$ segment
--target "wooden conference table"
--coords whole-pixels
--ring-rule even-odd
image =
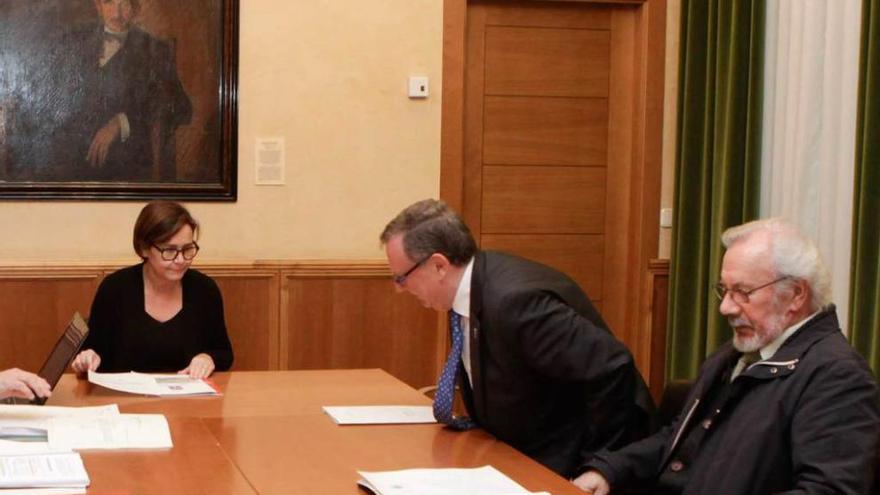
[[[321,405],[379,405],[383,404],[430,405],[428,398],[382,370],[345,370],[238,372],[216,373],[213,379],[223,392],[221,397],[153,398],[120,393],[98,387],[68,374],[61,379],[47,405],[84,406],[117,403],[122,413],[161,413],[167,417],[174,445],[173,449],[145,451],[86,451],[81,453],[92,482],[88,495],[178,494],[364,494],[356,486],[357,470],[390,470],[411,468],[470,467],[492,465],[531,491],[547,491],[554,495],[584,495],[569,482],[481,430],[454,432],[435,425],[402,425],[338,426],[322,412]]]

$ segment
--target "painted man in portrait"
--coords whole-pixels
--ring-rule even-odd
[[[129,181],[150,181],[174,177],[174,132],[178,126],[189,123],[192,115],[191,103],[178,78],[173,47],[167,42],[154,37],[133,23],[140,10],[139,0],[93,0],[100,23],[67,33],[58,49],[63,76],[59,94],[60,106],[57,116],[61,123],[59,131],[53,138],[54,160],[64,180]]]

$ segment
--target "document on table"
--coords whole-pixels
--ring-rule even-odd
[[[15,488],[39,488],[43,487],[72,488],[83,488],[89,485],[90,481],[79,453],[69,453],[10,455],[0,456],[0,488],[8,489]]]
[[[186,375],[170,374],[146,374],[134,372],[124,373],[99,373],[89,370],[88,377],[89,382],[117,391],[143,395],[164,396],[220,395],[219,391],[206,380],[192,378]]]
[[[34,453],[44,453],[60,450],[64,451],[90,449],[148,449],[169,448],[173,446],[167,421],[162,414],[120,414],[117,405],[91,407],[10,406],[0,409],[0,455]]]
[[[357,471],[364,478],[357,483],[377,495],[512,495],[533,494],[491,466],[484,466],[479,468],[410,469],[394,471],[374,472]],[[532,495],[550,495],[546,492],[539,492]]]
[[[81,488],[20,488],[4,489],[0,488],[0,495],[84,495],[87,493],[85,487]]]
[[[49,422],[49,443],[54,447],[79,450],[90,449],[158,449],[173,447],[169,428],[166,418],[160,414],[123,414],[118,416],[104,417],[71,417],[54,419]]]
[[[0,495],[84,495],[87,493],[85,488],[22,488],[4,489],[0,488]]]
[[[407,406],[387,405],[385,406],[326,406],[322,408],[337,424],[344,425],[390,424],[436,423],[431,406]]]
[[[112,404],[100,406],[75,407],[55,406],[14,405],[0,404],[0,418],[4,419],[19,418],[46,418],[70,416],[94,416],[119,415],[119,410],[117,404]]]

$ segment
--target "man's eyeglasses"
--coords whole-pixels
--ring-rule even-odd
[[[159,251],[163,260],[168,261],[172,261],[176,259],[179,253],[183,258],[183,259],[188,261],[193,259],[197,254],[199,250],[199,247],[197,243],[193,242],[193,243],[180,248],[172,247],[166,247],[164,248],[154,244],[151,246]]]
[[[413,265],[413,266],[404,273],[400,275],[392,275],[392,279],[395,284],[400,285],[404,284],[408,276],[414,272],[418,268],[426,262],[433,254],[433,253],[424,257]]]
[[[783,276],[770,282],[748,290],[744,290],[737,288],[728,288],[719,282],[714,287],[714,291],[719,300],[723,300],[726,295],[730,294],[731,298],[738,304],[745,304],[749,302],[750,295],[759,290],[790,278],[787,276]]]

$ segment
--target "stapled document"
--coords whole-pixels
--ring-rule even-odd
[[[418,406],[386,405],[384,406],[326,406],[322,408],[338,425],[392,424],[436,423],[431,406]]]

